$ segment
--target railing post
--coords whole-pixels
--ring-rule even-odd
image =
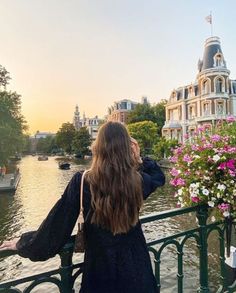
[[[61,273],[60,271],[61,279],[61,293],[73,293],[75,292],[73,288],[73,281],[72,274],[73,270],[72,266],[73,246],[68,246],[67,248],[66,246],[60,254],[61,262]]]
[[[207,226],[206,226],[208,215],[208,210],[207,206],[199,206],[199,208],[196,215],[198,220],[199,226],[199,242],[200,240],[199,247],[199,256],[200,276],[200,286],[197,292],[202,293],[207,293],[211,291],[209,291],[208,282],[208,253],[207,232]]]

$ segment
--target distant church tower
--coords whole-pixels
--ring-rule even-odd
[[[79,109],[77,104],[75,110],[74,114],[73,123],[73,124],[76,130],[79,130],[80,126],[81,128],[80,121],[80,114]]]

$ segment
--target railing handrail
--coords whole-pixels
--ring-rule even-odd
[[[140,216],[140,220],[142,224],[171,217],[184,214],[187,213],[193,212],[197,212],[201,206],[192,206],[194,207],[179,208],[171,209],[160,212],[152,213],[149,214],[144,216]],[[17,254],[17,251],[7,250],[5,251],[0,251],[0,258],[11,256]],[[73,245],[73,242],[75,235],[72,235],[69,241],[66,243],[64,248],[68,246],[69,244],[69,246]]]
[[[174,244],[176,248],[178,257],[178,272],[177,276],[178,282],[178,292],[183,293],[183,251],[185,242],[190,238],[194,238],[199,251],[199,260],[200,264],[199,269],[199,287],[198,292],[202,293],[206,293],[210,292],[208,282],[208,246],[207,242],[209,233],[213,231],[214,229],[218,231],[220,250],[221,279],[222,288],[216,292],[227,292],[229,293],[236,289],[236,283],[228,287],[226,281],[224,258],[224,237],[225,229],[227,225],[227,221],[220,221],[212,223],[208,223],[208,205],[196,205],[196,206],[184,208],[177,208],[155,213],[153,213],[140,217],[140,222],[143,224],[189,213],[194,212],[198,221],[197,227],[164,237],[150,241],[147,244],[148,248],[154,255],[155,276],[157,281],[157,286],[161,288],[160,277],[160,273],[161,253],[165,247],[171,244]],[[75,280],[82,272],[81,267],[84,263],[74,264],[72,262],[73,249],[75,236],[72,235],[59,254],[61,259],[61,267],[58,269],[12,281],[5,281],[0,284],[0,293],[4,288],[8,288],[27,282],[33,281],[29,286],[26,292],[30,292],[34,287],[43,282],[51,282],[57,285],[62,293],[70,293],[74,292],[73,287]],[[0,251],[0,258],[17,254],[17,251]],[[157,251],[153,246],[157,244],[161,244],[160,249]],[[61,278],[53,277],[55,274],[59,274]],[[77,269],[77,272],[73,272]]]

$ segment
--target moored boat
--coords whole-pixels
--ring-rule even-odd
[[[71,169],[70,168],[70,163],[66,162],[59,162],[59,164],[58,164],[60,169],[65,170]]]
[[[48,157],[44,155],[40,156],[38,156],[38,161],[44,161],[48,160]]]

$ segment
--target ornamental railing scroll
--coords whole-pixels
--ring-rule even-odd
[[[175,245],[177,256],[177,293],[184,293],[183,278],[184,280],[183,264],[184,247],[188,239],[193,239],[199,252],[199,287],[193,292],[204,293],[210,292],[208,278],[208,238],[210,233],[214,231],[217,232],[219,241],[220,267],[220,286],[216,293],[229,293],[236,292],[236,281],[230,285],[227,284],[225,258],[225,233],[228,223],[227,221],[220,221],[208,224],[207,222],[208,216],[208,210],[206,206],[192,207],[175,209],[140,217],[143,224],[161,220],[194,212],[198,221],[198,227],[184,231],[158,239],[147,242],[150,253],[154,259],[154,271],[158,287],[161,288],[161,281],[160,277],[161,269],[161,256],[164,249],[170,245]],[[82,273],[83,263],[72,264],[73,249],[74,237],[73,235],[70,240],[62,250],[60,254],[61,264],[60,268],[46,272],[11,281],[6,281],[0,284],[0,293],[30,293],[37,285],[45,283],[51,283],[57,286],[57,292],[64,293],[75,293],[74,286],[76,280]],[[17,253],[8,251],[6,252],[0,252],[0,258],[10,256]],[[17,286],[24,284],[24,289],[20,290]],[[158,244],[158,249],[156,248]]]

